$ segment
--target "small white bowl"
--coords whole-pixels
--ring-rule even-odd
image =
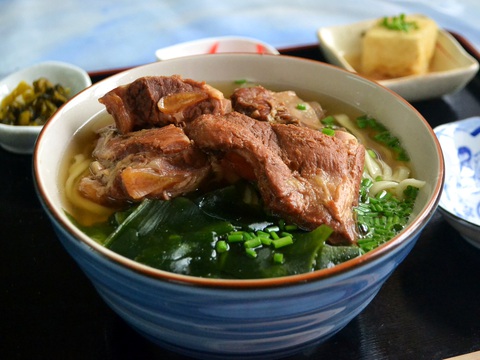
[[[247,53],[270,54],[278,55],[279,53],[274,47],[264,42],[257,39],[245,37],[223,36],[225,37],[215,37],[207,38],[181,43],[171,46],[159,49],[155,53],[157,60],[165,60],[180,57],[194,55],[220,53]]]
[[[37,64],[27,68],[22,69],[0,80],[0,102],[9,94],[14,90],[21,81],[25,81],[29,84],[41,77],[45,77],[54,84],[60,84],[65,87],[70,89],[70,98],[92,84],[89,76],[86,71],[76,66],[66,63],[55,61],[49,61]],[[32,154],[37,137],[43,126],[30,126],[8,125],[0,123],[0,146],[11,152],[21,154]]]
[[[414,75],[384,80],[378,80],[377,82],[391,89],[409,101],[419,101],[439,97],[462,89],[475,75],[479,68],[478,62],[468,54],[453,36],[445,30],[439,29],[437,41],[429,72],[423,75]],[[353,72],[357,72],[361,51],[361,40],[362,34],[376,23],[378,18],[347,25],[320,28],[317,33],[321,49],[329,62]]]
[[[447,221],[461,234],[463,238],[476,247],[480,248],[480,117],[474,117],[438,126],[434,130],[444,152],[445,168],[445,179],[443,191],[439,204],[439,208]]]

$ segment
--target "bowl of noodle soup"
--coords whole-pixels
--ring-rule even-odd
[[[443,183],[444,172],[442,152],[432,129],[413,107],[393,92],[360,76],[327,64],[293,57],[250,54],[216,54],[179,58],[146,65],[117,74],[94,85],[71,100],[46,123],[38,139],[34,154],[35,186],[42,204],[52,223],[60,241],[94,285],[98,293],[111,308],[137,331],[158,345],[186,355],[202,358],[276,358],[294,354],[321,343],[339,331],[368,305],[394,270],[408,254],[437,207]],[[103,245],[91,232],[88,236],[75,219],[71,196],[74,174],[85,170],[84,149],[92,146],[92,134],[113,121],[98,99],[110,91],[146,76],[172,76],[176,74],[224,89],[223,85],[241,79],[261,84],[272,89],[294,90],[304,98],[318,100],[347,129],[353,117],[365,114],[380,121],[400,142],[409,155],[407,174],[402,173],[402,167],[370,159],[365,155],[364,175],[374,182],[374,196],[385,191],[401,194],[409,186],[419,187],[406,224],[390,239],[349,259],[303,273],[275,273],[269,277],[252,277],[240,278],[199,275],[168,271],[151,265],[146,257],[129,258],[126,254]],[[362,142],[362,133],[352,134]]]

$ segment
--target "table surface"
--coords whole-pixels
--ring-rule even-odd
[[[102,301],[91,284],[59,243],[35,193],[32,180],[32,156],[16,155],[0,149],[1,174],[0,179],[0,359],[185,359],[152,344],[136,333]],[[441,359],[480,350],[480,265],[480,251],[465,242],[437,211],[423,232],[411,253],[387,281],[370,305],[339,333],[308,354],[300,354],[292,359],[357,359],[361,360],[406,359]],[[21,49],[9,43],[28,36],[21,32],[33,25],[24,25],[36,14],[43,14],[39,4],[57,3],[60,8],[51,9],[50,17],[59,11],[75,7],[75,1],[0,1],[0,28],[5,35],[5,17],[31,4],[33,12],[23,15],[18,34],[11,39],[0,38],[0,46],[7,44],[11,48],[0,57],[0,73],[29,62],[52,58],[76,63],[91,71],[94,82],[111,73],[109,69],[126,67],[153,61],[152,50],[173,40],[171,33],[162,40],[162,31],[153,32],[146,43],[131,46],[143,48],[142,52],[125,54],[132,42],[120,49],[116,38],[110,58],[104,57],[110,47],[92,57],[88,32],[76,35],[76,43],[65,43],[65,33],[53,38],[48,48],[46,38],[34,49]],[[360,10],[354,16],[367,18],[376,12],[381,16],[385,9],[396,10],[406,8],[427,9],[447,24],[447,15],[463,14],[469,9],[477,9],[476,20],[448,27],[465,37],[470,51],[478,57],[480,35],[478,18],[480,8],[476,1],[438,1],[436,9],[423,2],[393,1],[366,1],[371,4],[378,3],[379,9]],[[464,90],[441,98],[413,103],[433,127],[443,123],[480,115],[480,74]],[[320,23],[314,14],[298,30],[282,29],[283,38],[272,42],[286,54],[324,60],[311,33]],[[115,30],[110,20],[114,14],[122,22],[121,15],[127,16],[126,1],[118,1],[120,8],[115,10],[101,2],[84,0],[89,14],[103,14],[106,19],[100,27],[98,17],[82,27],[99,26],[103,37]],[[357,6],[353,1],[344,1],[346,14],[335,18],[349,20]],[[179,41],[201,35],[218,35],[217,30],[197,31],[179,36]],[[319,0],[319,10],[325,10],[319,18],[334,13],[333,7]],[[287,7],[287,2],[278,0],[272,12],[278,20],[280,10]],[[178,20],[166,7],[174,2],[156,2],[157,7],[164,7],[171,22]],[[313,1],[292,2],[303,11],[313,6]],[[247,35],[254,30],[234,27],[235,32]],[[16,62],[14,54],[36,55]],[[263,32],[256,37],[268,41],[274,38]],[[227,7],[218,4],[217,14],[225,12]],[[241,8],[238,17],[248,14],[246,6]],[[285,48],[297,44],[312,44],[312,46]],[[146,6],[138,3],[140,12],[146,12]],[[116,57],[114,51],[119,51],[126,56]],[[61,50],[67,48],[72,50],[77,45],[78,52]],[[203,2],[188,1],[196,6]],[[244,0],[247,5],[255,1]],[[137,32],[143,34],[145,26]],[[144,1],[151,6],[154,1]],[[299,33],[307,28],[309,33]],[[126,35],[123,30],[118,36]]]
[[[32,181],[32,156],[13,154],[0,149],[0,162],[3,168],[0,178],[0,224],[2,224],[0,248],[0,357],[4,359],[179,359],[185,358],[153,345],[136,333],[102,301],[90,283],[59,243],[35,193]],[[376,297],[363,312],[336,335],[308,354],[300,354],[290,359],[357,359],[361,360],[406,359],[441,359],[480,350],[480,283],[479,250],[466,243],[452,227],[448,225],[437,210],[411,253],[386,282]],[[480,76],[476,76],[463,91],[437,99],[413,103],[433,127],[443,123],[480,114]],[[317,45],[281,51],[285,54],[323,60]],[[108,73],[91,74],[95,82]]]

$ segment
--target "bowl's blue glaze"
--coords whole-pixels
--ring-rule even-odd
[[[444,152],[445,166],[445,179],[443,191],[439,204],[442,212],[449,223],[458,230],[465,239],[475,246],[480,247],[480,117],[473,117],[468,119],[442,125],[434,129]]]
[[[56,220],[52,218],[58,236],[64,246],[90,279],[106,303],[136,330],[163,347],[192,356],[208,359],[232,357],[248,358],[277,358],[308,349],[338,332],[367,306],[392,272],[412,249],[422,229],[387,254],[354,270],[325,279],[286,286],[259,289],[255,288],[231,288],[205,287],[171,281],[161,281],[123,266],[94,251],[62,228]]]

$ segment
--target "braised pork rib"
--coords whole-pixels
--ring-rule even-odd
[[[189,79],[183,79],[177,75],[172,76],[151,76],[139,78],[130,84],[118,87],[108,92],[99,101],[106,106],[107,111],[113,116],[118,130],[124,134],[134,130],[162,126],[170,124],[181,125],[193,119],[202,114],[223,114],[231,110],[230,100],[224,98],[222,93],[204,82],[200,82]]]
[[[79,189],[83,196],[101,204],[107,205],[140,200],[148,198],[168,199],[195,191],[210,171],[210,165],[207,161],[207,156],[196,148],[180,128],[173,125],[169,125],[159,128],[141,130],[122,135],[113,127],[107,127],[101,130],[93,155],[95,160],[90,167],[91,174],[81,179]]]
[[[237,111],[258,120],[274,123],[287,124],[293,124],[319,129],[323,126],[319,120],[326,115],[319,102],[305,102],[293,91],[274,92],[261,86],[252,86],[236,89],[231,96],[232,106],[233,110]]]
[[[211,177],[214,167],[216,172],[230,173],[256,183],[266,207],[273,213],[309,231],[324,223],[334,229],[333,243],[353,243],[358,237],[352,208],[358,204],[359,188],[363,170],[365,149],[353,136],[339,131],[334,137],[317,130],[322,115],[311,109],[307,120],[299,121],[292,110],[292,104],[300,102],[295,93],[274,93],[261,87],[236,90],[231,101],[219,91],[206,84],[175,76],[142,77],[132,83],[112,90],[100,99],[117,124],[101,130],[94,152],[90,175],[80,181],[80,191],[86,197],[103,204],[127,201],[139,201],[145,198],[167,199],[194,191]],[[293,100],[284,100],[293,96]]]
[[[347,239],[349,243],[355,241],[357,237],[352,208],[358,204],[359,186],[362,174],[365,150],[353,137],[346,140],[337,137],[326,135],[319,131],[294,125],[274,124],[255,120],[236,111],[223,116],[205,115],[197,118],[186,127],[186,134],[201,149],[216,156],[233,153],[237,154],[250,165],[254,174],[261,194],[267,208],[280,217],[293,222],[306,229],[311,230],[322,224],[329,224],[338,236],[337,242]]]

